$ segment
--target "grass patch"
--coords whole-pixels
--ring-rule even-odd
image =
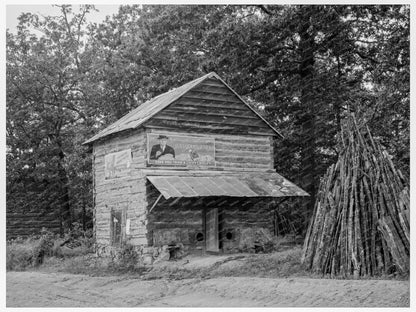
[[[199,256],[190,256],[173,261],[162,261],[151,266],[146,266],[138,264],[139,257],[132,246],[127,245],[110,257],[98,257],[85,246],[79,246],[73,249],[71,254],[62,249],[56,250],[56,242],[52,245],[50,237],[43,238],[20,240],[7,245],[7,270],[17,270],[34,269],[45,272],[60,272],[74,274],[82,274],[92,276],[111,276],[124,275],[134,278],[139,278],[147,280],[159,279],[176,280],[196,278],[241,277],[255,277],[280,278],[295,277],[318,278],[334,278],[308,271],[301,262],[302,248],[297,246],[278,252],[259,254],[235,254],[203,257]],[[406,280],[409,276],[381,276],[375,277],[361,278],[364,279],[385,279]],[[41,253],[45,255],[41,264],[38,260]]]
[[[195,278],[208,278],[228,276],[284,277],[291,276],[310,276],[310,273],[304,270],[300,262],[301,248],[295,248],[279,252],[267,254],[240,254],[225,256],[220,256],[217,261],[212,261],[208,264],[192,265],[193,261],[192,255],[188,257],[175,261],[167,261],[161,262],[152,266],[142,266],[135,264],[137,260],[137,256],[127,247],[113,257],[98,257],[94,254],[79,255],[71,257],[51,257],[45,258],[43,265],[38,270],[49,272],[62,272],[74,274],[83,274],[93,276],[107,276],[128,274],[133,277],[138,277],[146,280],[161,279],[168,279],[175,280]]]
[[[81,255],[85,255],[92,252],[93,241],[91,233],[80,231],[78,226],[74,226],[73,229],[62,236],[57,235],[45,230],[39,235],[35,235],[24,238],[18,238],[7,242],[6,249],[6,269],[10,271],[11,270],[19,271],[36,268],[42,265],[46,259],[51,258],[63,259],[75,257]]]
[[[83,274],[93,276],[107,276],[128,274],[138,276],[149,270],[148,267],[137,265],[139,256],[134,249],[133,246],[127,245],[111,256],[105,257],[99,257],[94,254],[96,253],[82,253],[69,257],[52,257],[46,258],[43,265],[39,269],[45,272],[62,272],[74,274]]]
[[[8,242],[6,246],[6,270],[13,270],[20,271],[25,270],[30,267],[36,267],[43,263],[45,256],[53,255],[54,238],[53,234],[47,232],[38,237],[31,237],[24,239],[16,239]]]

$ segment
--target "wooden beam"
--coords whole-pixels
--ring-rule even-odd
[[[160,200],[162,198],[162,194],[160,194],[152,206],[149,210],[149,214],[150,213]]]

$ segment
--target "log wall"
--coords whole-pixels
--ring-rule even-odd
[[[167,244],[174,240],[179,240],[184,244],[199,248],[201,243],[195,242],[195,235],[203,230],[204,207],[192,205],[189,201],[181,201],[175,205],[159,203],[150,214],[148,212],[156,201],[159,193],[149,187],[144,169],[150,167],[147,163],[148,144],[147,134],[164,134],[168,136],[179,135],[215,139],[215,165],[194,167],[152,166],[155,171],[170,170],[196,172],[200,170],[217,171],[225,171],[229,173],[269,171],[273,171],[273,138],[277,133],[266,123],[221,81],[214,77],[203,81],[167,107],[153,116],[140,129],[115,133],[94,143],[94,200],[95,210],[94,219],[96,240],[99,245],[111,245],[111,211],[122,211],[122,238],[134,244],[155,245]],[[268,228],[268,214],[253,203],[251,209],[227,208],[223,215],[226,226],[242,237],[245,228]],[[117,164],[117,157],[125,159],[127,154],[121,152],[131,150],[130,166],[118,167],[112,165],[111,170],[105,164],[107,159],[112,159]],[[227,242],[230,249],[240,246],[235,239]],[[126,234],[127,219],[130,223],[130,234]]]
[[[140,170],[145,167],[146,141],[146,136],[143,129],[126,133],[122,133],[109,139],[94,144],[93,153],[94,189],[94,231],[97,245],[111,245],[111,211],[122,211],[122,236],[123,240],[127,240],[136,245],[147,244],[146,219],[147,203],[145,193],[145,183],[146,179]],[[131,149],[131,163],[129,168],[125,168],[117,171],[116,177],[110,178],[106,178],[105,169],[105,156],[114,153],[126,150]],[[130,220],[130,234],[126,234],[126,226],[127,220]]]
[[[212,167],[202,167],[201,169],[246,171],[267,171],[273,169],[274,165],[273,152],[273,142],[271,136],[258,136],[248,135],[244,136],[240,135],[227,135],[211,133],[203,135],[196,132],[183,132],[154,129],[148,129],[148,133],[166,134],[167,136],[172,135],[176,135],[215,138],[215,159],[216,165]],[[178,169],[177,167],[173,167],[173,169]]]
[[[206,211],[212,208],[218,208],[220,249],[224,252],[229,253],[243,251],[254,251],[256,245],[260,245],[272,240],[273,226],[273,215],[266,200],[251,201],[246,199],[230,198],[223,197],[214,199],[189,198],[177,200],[173,199],[162,201],[152,209],[148,216],[148,228],[149,245],[157,247],[172,244],[183,244],[186,250],[192,252],[205,250],[205,240],[206,236],[205,227],[205,215]],[[197,237],[198,234],[204,234],[204,240],[198,242]],[[155,201],[153,197],[149,202]]]
[[[148,215],[148,211],[155,202],[159,194],[157,190],[149,190],[150,183],[146,181],[147,158],[147,133],[161,133],[157,129],[143,129],[124,133],[118,135],[94,144],[94,201],[95,205],[94,224],[94,231],[98,245],[111,245],[111,211],[122,211],[122,238],[136,245],[142,245],[153,244],[157,245],[166,244],[179,238],[182,243],[196,249],[204,244],[195,240],[196,234],[203,231],[203,207],[187,206],[190,202],[182,201],[180,205],[173,206],[160,204]],[[234,174],[244,171],[270,171],[273,167],[271,137],[264,137],[212,134],[206,135],[215,139],[215,154],[216,166],[204,170],[221,171],[225,170]],[[268,221],[268,214],[263,211],[253,204],[253,210],[247,209],[231,208],[224,213],[226,227],[235,233],[234,239],[226,242],[227,249],[235,249],[241,246],[240,240],[242,231],[246,228],[266,228],[272,223]],[[131,160],[130,167],[118,169],[114,175],[106,175],[105,160],[106,156],[124,151],[131,150]],[[203,138],[201,134],[172,131],[163,131],[168,135],[195,135]],[[126,234],[126,220],[130,220],[130,233]],[[165,167],[155,168],[156,172],[169,169]],[[201,168],[186,171],[196,170]]]
[[[223,207],[220,211],[220,230],[221,247],[225,253],[229,252],[248,251],[253,251],[256,245],[261,246],[265,243],[271,241],[274,229],[273,220],[273,214],[269,207],[267,201],[247,202],[243,200],[234,205]]]
[[[12,239],[18,237],[26,237],[34,234],[36,235],[41,233],[42,228],[44,228],[51,232],[58,233],[62,230],[61,222],[59,214],[55,211],[50,212],[44,211],[18,211],[15,209],[7,209],[6,214],[6,239]]]
[[[277,135],[271,127],[266,124],[263,120],[234,93],[223,83],[215,77],[212,77],[203,81],[193,88],[167,107],[154,116],[145,123],[145,127],[160,129],[173,129],[188,132],[211,133],[245,135],[268,136]]]

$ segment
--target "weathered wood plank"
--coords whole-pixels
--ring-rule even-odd
[[[171,105],[170,107],[178,108],[180,107],[195,106],[203,108],[219,109],[230,109],[238,111],[249,111],[249,108],[244,106],[241,102],[229,102],[218,99],[203,99],[196,97],[190,97],[184,96]]]
[[[232,157],[247,157],[248,159],[249,160],[253,158],[257,158],[266,159],[269,161],[271,161],[270,155],[269,151],[262,152],[258,151],[249,151],[245,150],[233,149],[229,148],[231,149],[217,149],[216,152],[216,156],[221,157],[227,157],[232,154]]]
[[[276,135],[270,128],[268,129],[259,127],[255,127],[239,125],[229,125],[225,124],[217,125],[213,125],[209,122],[192,122],[168,120],[162,120],[153,118],[153,119],[146,123],[145,126],[151,128],[156,128],[169,130],[173,129],[185,131],[200,132],[211,133],[236,134],[240,134],[265,136]]]
[[[200,92],[209,92],[214,94],[225,95],[235,95],[227,87],[221,84],[217,85],[208,84],[204,83],[202,83],[194,88],[193,87],[193,91]]]
[[[219,80],[216,78],[209,78],[205,80],[198,85],[210,85],[220,87],[225,87],[223,83]]]
[[[232,156],[228,155],[226,156],[216,155],[216,161],[223,162],[242,163],[262,164],[267,164],[267,165],[271,163],[271,161],[269,157],[260,157],[256,156],[252,157],[246,156]]]
[[[261,154],[270,154],[271,149],[270,146],[266,145],[255,144],[245,145],[239,142],[228,143],[230,142],[225,143],[217,142],[217,140],[215,144],[216,152],[221,151],[226,151],[231,150],[234,152],[238,151],[243,152],[257,152]]]
[[[188,135],[192,136],[201,137],[215,138],[216,142],[245,142],[254,144],[263,143],[267,145],[269,141],[269,136],[265,137],[265,136],[249,135],[243,134],[245,135],[232,134],[212,133],[208,133],[210,134],[198,132],[188,131],[184,132],[179,129],[171,129],[163,131],[159,129],[153,128],[149,128],[146,130],[150,133],[166,134],[167,135],[171,134],[172,135],[182,135],[186,136]]]
[[[235,117],[242,118],[246,119],[259,120],[257,116],[251,111],[243,109],[239,110],[222,107],[215,108],[211,106],[204,107],[200,105],[182,105],[180,106],[173,106],[166,108],[163,112],[174,114],[193,114],[202,118],[205,116]]]
[[[260,127],[264,126],[264,121],[254,118],[248,118],[240,116],[235,115],[231,116],[227,116],[219,114],[203,114],[205,115],[191,113],[187,112],[182,113],[174,112],[164,111],[153,117],[153,119],[163,119],[170,120],[192,122],[190,121],[201,122],[208,122],[212,124],[216,123],[219,124],[235,125],[248,126],[256,126]]]

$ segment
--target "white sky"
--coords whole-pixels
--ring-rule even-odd
[[[126,0],[118,1],[119,4],[111,4],[110,0],[94,0],[96,1],[91,1],[100,12],[92,12],[88,14],[87,19],[88,22],[94,22],[98,23],[104,20],[107,15],[111,15],[118,12],[118,8],[122,2],[122,4],[226,4],[251,4],[255,3],[262,4],[295,4],[297,3],[312,4],[322,3],[331,4],[384,4],[388,3],[393,4],[401,4],[410,3],[412,0],[369,0],[365,1],[361,0],[300,0],[253,0],[249,1],[245,0],[230,0],[226,1],[214,0],[166,0],[162,1],[154,0]],[[17,4],[19,5],[10,4],[14,1],[6,0],[6,27],[12,32],[16,32],[16,27],[18,24],[18,16],[22,13],[26,12],[37,13],[41,15],[58,15],[59,9],[51,5],[49,0],[36,0],[40,4],[33,5]],[[80,0],[71,0],[69,1],[55,0],[54,3],[61,4],[66,4],[65,2],[69,2],[68,4],[72,4],[75,12],[79,4],[89,4],[90,1]],[[41,3],[46,1],[46,4]]]
[[[28,13],[28,12],[46,16],[49,15],[59,15],[59,8],[49,5],[43,4],[45,5],[6,5],[6,27],[14,34],[17,30],[16,28],[18,24],[18,17],[23,13]],[[100,22],[104,21],[106,16],[116,14],[118,11],[119,5],[94,5],[98,12],[92,11],[87,16],[87,21],[90,22],[100,23]],[[77,12],[79,7],[77,4],[73,4],[73,11]]]

